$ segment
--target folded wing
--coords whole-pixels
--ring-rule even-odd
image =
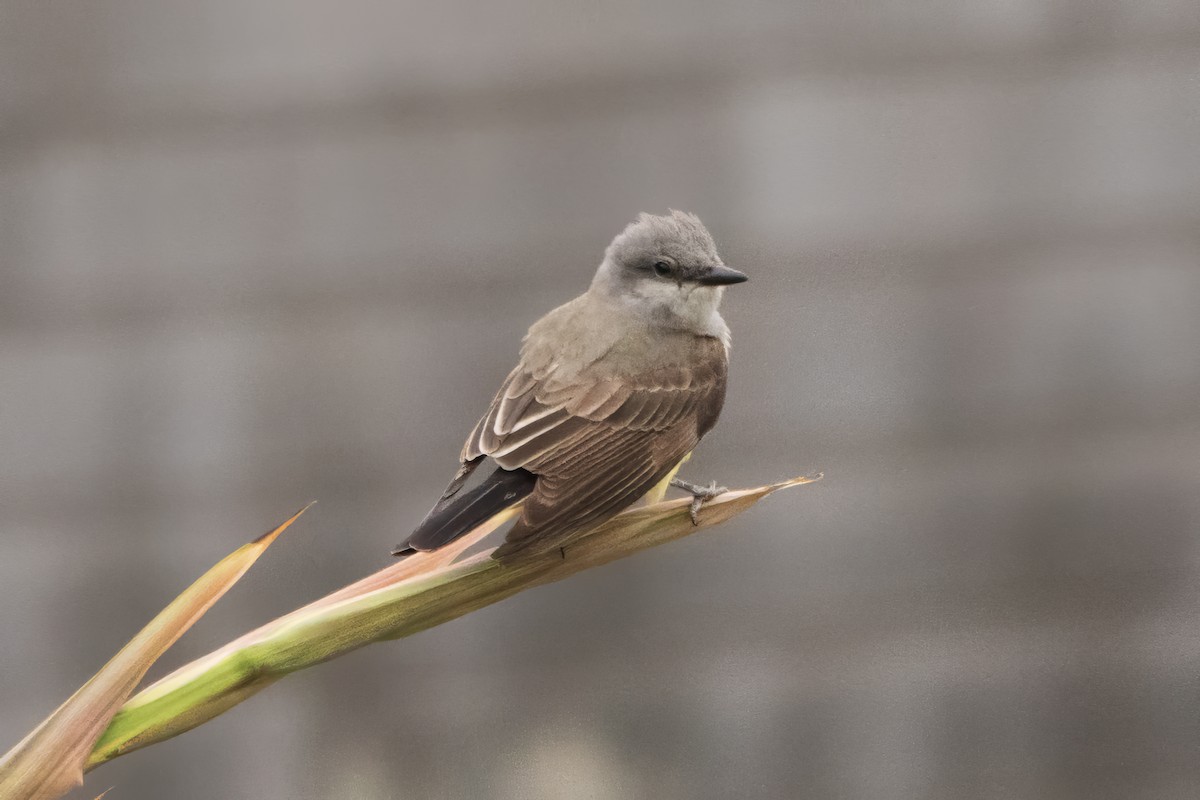
[[[694,356],[686,362],[618,378],[599,369],[585,370],[568,378],[522,363],[509,375],[467,441],[460,456],[465,464],[490,455],[502,469],[527,471],[538,477],[500,556],[538,539],[548,539],[607,518],[636,501],[660,481],[698,442],[716,420],[724,398],[726,374],[725,347],[716,339],[696,338]]]

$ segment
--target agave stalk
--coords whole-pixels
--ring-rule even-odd
[[[625,512],[601,525],[578,534],[558,552],[523,552],[510,559],[494,560],[490,550],[457,561],[464,552],[506,521],[506,515],[497,516],[454,544],[434,553],[415,555],[265,625],[161,679],[126,702],[97,743],[87,763],[88,770],[128,752],[168,739],[210,720],[287,675],[331,659],[371,643],[405,637],[456,618],[530,588],[550,583],[728,520],[777,490],[813,482],[822,476],[814,475],[751,489],[727,492],[705,503],[693,525],[687,499],[662,502]]]

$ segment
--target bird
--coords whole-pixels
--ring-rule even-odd
[[[696,215],[671,209],[666,215],[641,214],[610,242],[587,290],[534,323],[524,337],[517,366],[509,373],[461,449],[459,467],[439,501],[392,555],[406,556],[443,547],[500,513],[520,506],[518,518],[492,556],[501,560],[527,549],[546,551],[576,532],[609,519],[646,495],[661,499],[668,484],[692,493],[692,523],[702,503],[725,490],[714,483],[706,487],[679,480],[675,473],[720,416],[726,393],[730,330],[718,311],[725,287],[747,281],[747,274],[724,265],[710,233]],[[490,461],[494,468],[476,486],[464,488],[479,466]]]

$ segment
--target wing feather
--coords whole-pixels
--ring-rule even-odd
[[[496,436],[503,436],[513,431],[514,425],[520,422],[527,424],[535,420],[534,416],[526,413],[535,401],[532,391],[510,398],[507,394],[499,398],[496,415],[491,427]],[[553,409],[544,409],[548,412]]]
[[[572,433],[590,428],[590,421],[574,417],[563,409],[551,409],[549,414],[505,438],[502,445],[490,451],[489,455],[509,468],[530,464],[537,460],[538,454],[545,452],[549,448],[560,448],[567,444]]]
[[[510,533],[509,551],[536,538],[556,536],[572,528],[607,518],[642,496],[686,455],[715,421],[724,397],[726,356],[723,345],[716,340],[697,342],[697,351],[683,364],[672,364],[618,379],[600,369],[584,369],[567,381],[555,360],[520,365],[511,372],[463,447],[464,462],[487,454],[506,470],[525,469],[539,477],[533,492],[526,500],[522,516]]]
[[[535,540],[565,542],[570,532],[600,522],[617,513],[640,498],[663,478],[694,445],[689,437],[674,435],[670,447],[655,449],[666,458],[651,457],[640,437],[630,437],[623,447],[616,448],[616,458],[597,459],[583,476],[557,476],[549,480],[540,476],[534,492],[527,498],[522,516],[508,534],[506,544],[496,554],[503,556],[525,547]],[[614,463],[623,461],[627,469],[614,469]]]
[[[520,431],[544,418],[561,410],[557,407],[544,405],[537,402],[531,392],[516,400],[506,411],[503,407],[495,425],[495,431],[500,437]]]

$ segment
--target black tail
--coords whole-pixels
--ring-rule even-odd
[[[459,538],[496,514],[520,501],[533,491],[537,477],[524,469],[507,470],[498,468],[478,486],[444,499],[436,505],[402,545],[393,550],[393,556],[407,556],[414,552],[435,550]]]

